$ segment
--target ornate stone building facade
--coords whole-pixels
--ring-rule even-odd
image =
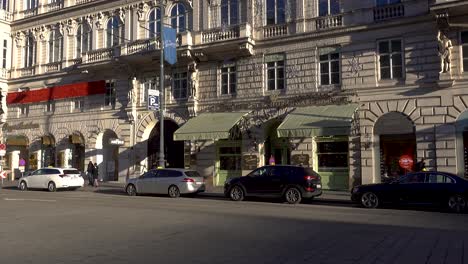
[[[348,1],[324,0],[242,0],[156,1],[62,0],[56,1],[25,0],[12,3],[5,8],[10,19],[3,22],[9,50],[2,90],[7,93],[2,137],[8,148],[4,166],[14,172],[20,159],[25,159],[27,170],[49,165],[83,167],[90,160],[99,164],[101,180],[121,181],[139,174],[157,163],[159,148],[159,128],[158,113],[147,110],[148,89],[160,89],[159,80],[160,43],[158,37],[162,12],[163,22],[177,29],[178,64],[165,67],[164,85],[166,108],[164,124],[167,167],[190,167],[205,175],[210,186],[222,186],[227,178],[244,174],[253,168],[269,163],[300,164],[312,167],[321,174],[324,188],[344,190],[358,183],[380,182],[381,177],[392,177],[408,172],[412,167],[402,168],[399,162],[403,157],[416,161],[424,157],[429,168],[466,175],[468,136],[466,129],[468,94],[464,64],[468,57],[462,52],[468,45],[468,30],[464,27],[468,4],[458,1],[418,0],[376,0]]]

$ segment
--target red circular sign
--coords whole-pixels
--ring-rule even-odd
[[[399,160],[399,164],[401,168],[408,169],[412,169],[413,165],[414,162],[412,157],[408,155],[402,155]]]
[[[4,144],[0,144],[0,150],[5,150],[6,149],[6,145]]]

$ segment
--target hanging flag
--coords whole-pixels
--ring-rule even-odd
[[[164,55],[165,59],[169,64],[174,65],[177,61],[177,55],[176,48],[177,44],[176,41],[176,37],[177,33],[175,29],[168,27],[164,27],[163,29],[164,49]]]

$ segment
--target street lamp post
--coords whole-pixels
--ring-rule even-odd
[[[162,0],[160,3],[161,8],[160,27],[160,83],[160,97],[159,95],[160,103],[159,107],[160,109],[160,151],[159,156],[158,167],[165,168],[165,161],[164,140],[164,122],[165,100],[165,93],[164,80],[165,82],[164,73],[164,37],[163,30],[164,26],[165,10],[165,5]]]

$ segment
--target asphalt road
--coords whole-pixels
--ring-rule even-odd
[[[249,201],[237,203],[217,198],[186,198],[172,199],[164,197],[148,196],[129,197],[111,190],[58,192],[54,193],[35,191],[22,192],[11,189],[0,189],[0,264],[41,263],[270,263],[439,263],[468,263],[468,214],[461,215],[431,211],[383,209],[370,210],[346,204],[332,203],[289,205],[274,201]]]

